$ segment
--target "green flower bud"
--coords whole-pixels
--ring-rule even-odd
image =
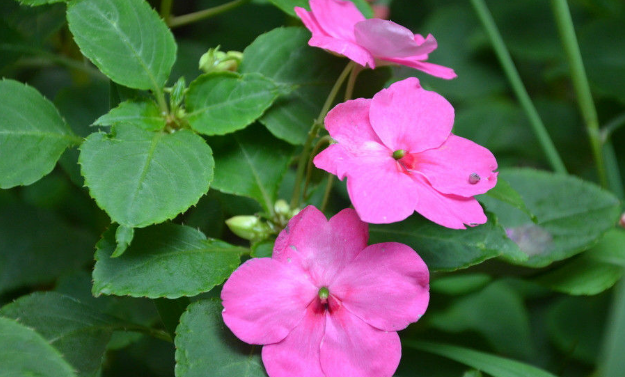
[[[280,199],[275,202],[274,206],[274,210],[277,215],[286,216],[284,217],[289,217],[291,211],[290,208],[289,204],[284,200]]]
[[[270,227],[255,216],[235,216],[225,221],[230,230],[239,237],[252,241],[259,241],[268,238],[271,233]]]
[[[228,71],[236,71],[242,59],[243,55],[241,52],[235,51],[230,51],[226,52],[220,51],[218,47],[209,49],[206,53],[201,56],[199,63],[199,68],[206,73]]]

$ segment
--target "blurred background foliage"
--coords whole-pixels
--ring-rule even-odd
[[[571,294],[571,288],[548,288],[536,278],[560,267],[558,263],[542,269],[529,269],[491,260],[468,269],[432,275],[431,306],[422,320],[401,333],[403,341],[413,339],[446,342],[530,363],[560,376],[593,376],[602,359],[605,343],[623,344],[624,332],[609,319],[618,317],[614,288],[605,290],[621,277],[590,293]],[[108,296],[93,297],[90,292],[94,247],[110,221],[85,190],[76,162],[78,151],[69,148],[53,172],[33,185],[0,191],[0,306],[35,291],[57,292],[72,296],[109,314],[147,326],[167,329],[149,299]],[[456,109],[454,132],[489,148],[497,157],[500,167],[532,167],[549,170],[548,163],[533,132],[504,75],[487,36],[469,1],[463,0],[385,0],[390,9],[390,19],[420,34],[433,34],[440,45],[429,61],[454,68],[459,78],[447,82],[401,66],[362,74],[355,95],[372,96],[377,85],[417,75],[426,89],[437,91],[448,99]],[[6,0],[0,8],[0,75],[30,84],[55,104],[76,134],[85,136],[94,131],[90,124],[109,110],[109,81],[83,58],[66,26],[64,3],[31,8]],[[578,110],[566,60],[549,3],[544,0],[503,1],[489,0],[488,5],[529,92],[570,174],[598,182],[585,128]],[[621,0],[573,0],[569,3],[601,126],[617,122],[625,116],[625,3]],[[220,46],[223,51],[244,49],[261,34],[280,26],[301,24],[265,0],[255,1],[218,16],[173,30],[179,49],[171,80],[184,76],[188,83],[200,75],[198,60],[210,48]],[[93,376],[174,376],[174,344],[138,333],[113,332],[101,369],[95,368]],[[260,209],[255,201],[212,190],[198,204],[175,220],[203,231],[206,235],[246,246],[224,226],[224,220],[235,215],[257,213]],[[480,372],[445,358],[404,346],[402,362],[396,376],[480,376]],[[180,15],[226,3],[221,0],[174,0],[172,14]],[[621,174],[625,177],[625,130],[621,126],[610,136]],[[331,214],[350,205],[343,186],[338,182],[330,202]],[[293,187],[294,171],[288,171],[278,196],[288,200]],[[624,250],[623,237],[618,235],[594,247]],[[317,184],[309,202],[320,202],[322,174],[311,177]],[[255,254],[263,255],[271,245],[255,245]],[[152,7],[159,10],[160,0],[151,0]],[[219,297],[214,290],[200,297]],[[590,262],[582,260],[581,271]]]

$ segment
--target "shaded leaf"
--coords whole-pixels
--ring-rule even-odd
[[[154,131],[162,130],[166,124],[166,120],[162,115],[156,103],[150,100],[133,100],[123,102],[116,107],[110,110],[111,111],[95,120],[94,125],[106,126],[110,126],[122,123],[130,124],[147,130]]]
[[[509,183],[502,179],[498,177],[496,186],[484,194],[490,197],[508,204],[522,211],[532,218],[533,222],[536,220],[535,216],[530,213],[518,192],[517,192],[511,187]],[[478,199],[480,198],[478,195]]]
[[[128,124],[115,126],[111,134],[95,133],[89,136],[82,145],[79,161],[86,184],[99,206],[107,212],[113,221],[128,227],[142,227],[167,220],[186,210],[208,191],[213,173],[213,162],[211,149],[201,137],[187,130],[182,130],[172,133],[147,131]]]
[[[176,298],[183,296],[194,296],[200,293],[209,291],[215,286],[222,283],[240,264],[240,256],[246,249],[228,244],[222,241],[206,238],[201,232],[189,227],[168,223],[142,229],[137,229],[132,243],[122,256],[115,258],[111,257],[116,245],[114,236],[115,228],[108,229],[96,247],[96,263],[93,273],[93,295],[107,294],[112,295],[155,298],[159,297]]]
[[[175,371],[177,377],[202,377],[210,375],[212,377],[229,377],[233,376],[250,377],[267,377],[262,364],[260,354],[261,347],[246,344],[236,338],[225,325],[221,315],[223,308],[219,300],[201,300],[190,305],[182,316],[176,331],[175,343],[176,347],[176,364]]]

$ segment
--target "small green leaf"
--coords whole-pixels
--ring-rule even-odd
[[[573,295],[595,295],[608,289],[618,282],[625,272],[625,232],[616,229],[608,232],[599,243],[576,259],[568,261],[554,270],[549,271],[536,278],[537,282],[557,291]]]
[[[176,331],[175,343],[176,347],[176,363],[175,372],[177,377],[202,377],[206,376],[217,377],[266,377],[260,354],[261,347],[246,344],[236,338],[225,325],[221,314],[224,307],[216,300],[201,300],[190,305],[182,316]]]
[[[487,208],[495,213],[509,236],[529,258],[525,261],[511,261],[529,267],[543,267],[555,261],[565,259],[582,251],[596,243],[606,231],[614,227],[620,213],[620,203],[614,195],[591,183],[572,176],[529,169],[502,169],[499,176],[505,180],[519,193],[529,212],[536,216],[536,224],[526,214],[509,204],[486,196],[481,197]]]
[[[259,74],[240,75],[232,72],[221,72],[202,75],[190,84],[186,97],[186,118],[194,130],[206,135],[224,135],[244,128],[256,120],[271,105],[278,95],[278,87],[270,80]]]
[[[184,99],[187,88],[186,81],[184,77],[180,77],[176,83],[175,83],[171,89],[170,96],[170,105],[171,109],[177,109]]]
[[[259,119],[275,136],[293,144],[303,144],[312,125],[323,105],[342,68],[347,64],[347,60],[337,58],[322,50],[310,47],[307,43],[311,34],[305,29],[291,27],[275,29],[258,37],[254,42],[245,49],[243,61],[240,67],[240,71],[246,73],[257,72],[288,89],[292,89],[289,94],[281,96],[267,112]]]
[[[167,223],[143,229],[137,229],[132,243],[121,257],[111,258],[115,248],[114,229],[109,229],[96,247],[96,263],[93,273],[93,295],[107,294],[112,295],[155,298],[159,297],[176,298],[183,296],[194,296],[200,293],[209,291],[215,286],[222,283],[240,264],[240,255],[247,250],[218,240],[208,239],[200,232],[192,228],[174,224]]]
[[[134,234],[134,228],[130,227],[123,226],[119,226],[116,231],[115,236],[116,243],[116,247],[111,257],[114,258],[121,256],[126,250],[132,241]]]
[[[76,375],[70,366],[62,357],[58,350],[51,346],[43,337],[33,330],[20,324],[13,320],[0,317],[0,350],[0,364],[2,368],[0,375],[4,377],[17,376],[62,377],[75,377]]]
[[[80,143],[81,139],[72,132],[70,128],[61,117],[54,105],[33,88],[13,80],[1,80],[0,88],[0,188],[10,188],[15,186],[32,184],[47,174],[53,169],[64,150],[69,146]]]
[[[36,330],[53,346],[61,352],[81,377],[93,376],[100,368],[105,350],[113,330],[124,328],[124,322],[113,317],[104,314],[70,297],[53,292],[38,292],[24,296],[0,309],[0,315],[18,320],[23,324]]]
[[[417,341],[406,341],[401,342],[406,346],[445,357],[480,370],[494,377],[556,377],[553,374],[533,366],[510,359],[458,346],[436,343]]]
[[[129,124],[151,131],[155,131],[162,130],[166,124],[166,120],[155,102],[150,100],[145,99],[143,100],[133,100],[123,102],[106,114],[95,120],[94,125],[105,126],[110,126],[124,123]]]
[[[526,257],[520,252],[515,244],[507,238],[503,229],[498,223],[494,215],[487,213],[488,223],[462,230],[449,229],[438,225],[418,215],[414,215],[401,222],[385,225],[370,225],[370,243],[389,242],[401,242],[413,248],[423,259],[432,271],[450,271],[471,266],[482,262],[488,259],[500,256],[516,260]]]
[[[145,0],[76,0],[69,3],[67,14],[68,24],[76,42],[84,55],[90,59],[101,71],[117,83],[133,88],[160,90],[168,77],[176,57],[176,45],[172,34],[163,21]]]
[[[113,221],[125,226],[138,228],[161,222],[174,217],[196,203],[208,190],[213,175],[213,162],[211,149],[200,136],[184,129],[173,133],[147,131],[135,126],[125,124],[116,126],[112,130],[112,134],[96,133],[89,136],[82,145],[79,161],[86,184],[98,205],[106,211]]]
[[[285,143],[277,140],[259,126],[253,126],[225,137],[213,138],[210,141],[214,148],[214,153],[216,168],[215,178],[212,187],[227,193],[246,196],[257,200],[263,207],[267,213],[272,213],[274,204],[277,198],[277,190],[290,162],[292,147]]]
[[[308,10],[310,9],[308,0],[268,0],[273,4],[280,9],[286,13],[294,17],[298,17],[294,11],[294,7],[300,7],[304,8]],[[373,11],[370,5],[364,0],[348,0],[353,2],[366,18],[373,18],[374,16]]]
[[[488,195],[488,196],[503,202],[509,204],[518,209],[522,211],[532,218],[533,221],[537,221],[536,220],[535,216],[529,212],[524,203],[520,195],[511,187],[509,183],[502,179],[498,177],[496,186],[483,195]],[[478,195],[478,199],[480,198]]]

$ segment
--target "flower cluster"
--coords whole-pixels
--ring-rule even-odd
[[[396,370],[402,352],[397,331],[416,321],[425,313],[429,299],[429,273],[427,267],[415,251],[406,245],[392,242],[367,246],[368,230],[366,223],[389,223],[403,220],[415,212],[442,226],[458,229],[485,223],[487,219],[481,206],[474,197],[494,187],[497,181],[497,162],[489,150],[452,133],[454,110],[450,103],[437,93],[423,89],[416,78],[408,78],[380,91],[371,99],[355,99],[339,104],[327,114],[324,124],[334,142],[313,159],[315,166],[348,181],[347,189],[355,210],[344,209],[328,221],[320,211],[310,205],[291,219],[276,241],[272,258],[249,259],[234,272],[222,289],[223,319],[235,335],[245,342],[263,345],[262,358],[270,377],[340,377],[391,377]],[[364,67],[374,68],[381,64],[402,64],[448,80],[455,77],[454,70],[427,62],[428,54],[438,47],[433,36],[424,37],[390,21],[378,19],[365,19],[352,2],[341,0],[310,0],[310,11],[295,7],[296,13],[312,34],[309,44],[346,57]]]

